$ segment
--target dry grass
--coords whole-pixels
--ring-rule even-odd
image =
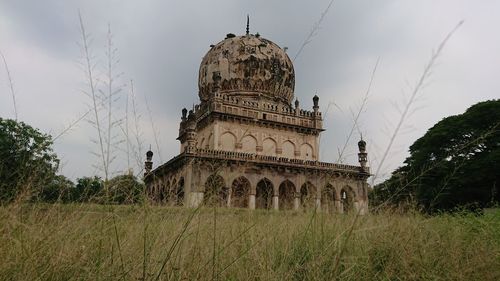
[[[264,280],[500,280],[500,215],[498,211],[480,216],[467,214],[424,217],[416,213],[402,215],[387,213],[359,217],[351,235],[346,240],[356,215],[335,215],[294,212],[268,212],[226,209],[210,209],[191,209],[143,206],[57,205],[14,205],[0,207],[0,279],[7,280]],[[332,270],[339,259],[338,270]]]

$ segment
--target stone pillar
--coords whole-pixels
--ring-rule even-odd
[[[361,207],[359,202],[358,201],[354,201],[353,203],[354,207],[354,210],[356,213],[359,212]]]
[[[334,203],[336,213],[342,214],[343,213],[343,209],[342,202],[339,200],[335,200]]]
[[[294,210],[298,210],[299,208],[300,203],[299,198],[300,197],[295,197],[294,200],[294,204],[293,208]]]
[[[254,210],[256,206],[256,198],[255,194],[250,194],[248,200],[248,208],[252,210]]]
[[[188,206],[188,207],[195,208],[199,206],[203,201],[204,193],[202,192],[191,192],[189,197]]]
[[[279,199],[277,195],[273,195],[272,200],[272,205],[274,210],[279,210]]]
[[[192,205],[191,203],[195,202],[191,199],[194,189],[192,188],[193,176],[192,169],[192,165],[190,162],[187,166],[185,175],[184,180],[184,194],[185,194],[184,198],[184,202],[185,206],[192,207],[197,207]]]
[[[227,202],[227,206],[228,208],[231,207],[231,200],[232,192],[230,192],[232,191],[228,192],[228,196],[227,200],[226,204]]]
[[[215,121],[213,128],[213,137],[212,142],[213,140],[213,148],[211,148],[215,150],[219,149],[218,145],[219,139],[219,125],[217,121]]]

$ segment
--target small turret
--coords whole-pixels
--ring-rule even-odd
[[[187,120],[186,133],[186,138],[185,140],[187,144],[185,148],[185,152],[188,153],[196,153],[196,140],[197,136],[196,129],[196,118],[195,114],[193,110],[190,110],[189,113]]]
[[[153,163],[152,161],[153,153],[150,148],[146,153],[145,170],[144,177],[152,171],[152,167]]]
[[[314,112],[318,112],[319,108],[319,98],[316,94],[313,98],[313,108]]]
[[[358,143],[358,147],[359,149],[358,158],[359,162],[362,168],[366,168],[367,161],[366,144],[361,135],[361,139]]]
[[[297,98],[295,101],[295,115],[297,115],[297,117],[300,113],[300,104]]]
[[[181,119],[183,122],[187,120],[187,112],[188,112],[186,108],[183,108],[182,111],[182,115]]]

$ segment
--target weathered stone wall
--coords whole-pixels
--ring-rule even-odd
[[[204,128],[197,133],[198,143],[198,148],[241,152],[272,156],[285,157],[293,159],[314,160],[318,160],[319,142],[318,136],[294,132],[287,130],[263,127],[226,121],[216,121]]]
[[[263,200],[259,194],[259,186],[265,183],[269,191],[269,209],[288,209],[317,208],[326,212],[342,213],[348,210],[359,211],[362,215],[368,211],[368,203],[366,177],[359,178],[345,174],[333,173],[333,171],[323,171],[306,169],[300,170],[281,169],[243,162],[239,163],[209,159],[188,160],[179,168],[168,172],[156,177],[152,184],[147,185],[154,201],[169,204],[183,204],[189,207],[195,207],[206,201],[207,190],[212,189],[217,190],[216,195],[221,206],[243,207],[253,209],[262,207],[255,203]],[[213,181],[208,180],[212,177],[220,177],[220,182],[213,186]],[[247,183],[246,191],[239,190],[242,181]],[[179,188],[183,188],[182,202],[179,202]],[[163,196],[159,194],[168,194]],[[182,187],[178,184],[182,183]],[[234,204],[237,200],[238,204]]]

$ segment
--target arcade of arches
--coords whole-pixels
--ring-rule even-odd
[[[305,173],[282,174],[271,170],[266,173],[255,173],[253,169],[238,169],[230,165],[218,169],[218,173],[211,173],[210,169],[204,168],[210,165],[191,164],[192,169],[183,169],[167,174],[156,180],[156,184],[150,190],[150,198],[159,204],[174,205],[186,205],[192,207],[199,205],[238,208],[280,210],[318,209],[330,213],[344,213],[352,211],[360,211],[363,215],[367,210],[367,186],[364,182],[341,175],[332,176],[317,171],[309,174]],[[189,173],[192,180],[188,191],[184,179]]]

